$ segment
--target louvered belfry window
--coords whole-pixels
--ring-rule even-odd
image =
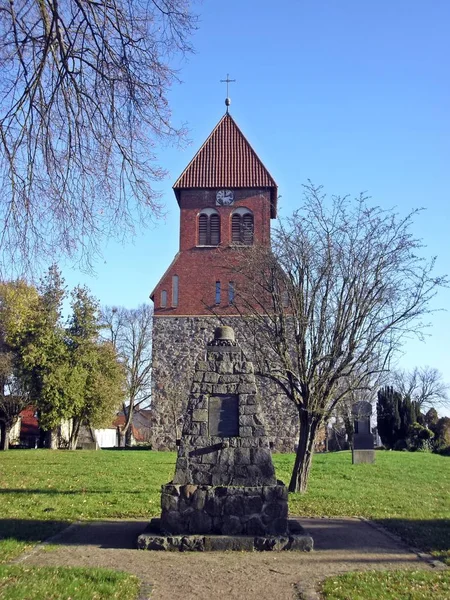
[[[243,215],[242,220],[242,242],[247,245],[253,245],[253,215],[248,213]]]
[[[211,214],[207,213],[200,213],[198,220],[198,245],[202,246],[205,245],[211,245],[216,246],[220,244],[220,216],[215,213]]]
[[[207,245],[208,225],[208,215],[202,214],[199,217],[199,245]]]
[[[232,242],[237,243],[241,243],[241,215],[237,214],[233,214],[232,219]]]
[[[243,214],[239,213],[233,214],[232,219],[232,242],[237,244],[252,245],[253,243],[253,215],[249,212]]]
[[[218,245],[220,241],[220,219],[219,215],[213,214],[209,218],[210,224],[210,245]]]

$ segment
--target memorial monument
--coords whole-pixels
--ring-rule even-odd
[[[288,520],[288,490],[282,482],[276,480],[269,442],[256,386],[253,364],[245,358],[230,326],[216,328],[213,340],[207,344],[206,355],[196,363],[181,439],[178,446],[178,453],[173,481],[161,487],[161,518],[152,520],[148,529],[137,540],[140,549],[165,550],[311,550],[313,542],[296,521]]]

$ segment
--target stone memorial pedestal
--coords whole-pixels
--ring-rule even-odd
[[[244,358],[230,327],[216,328],[214,340],[207,345],[206,360],[197,361],[180,443],[173,482],[162,486],[161,499],[161,518],[152,520],[148,528],[138,539],[138,548],[156,550],[312,550],[313,539],[305,533],[298,524],[288,520],[288,491],[284,484],[276,479],[263,417],[257,393],[253,364]]]

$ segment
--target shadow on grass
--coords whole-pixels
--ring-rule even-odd
[[[54,535],[62,530],[71,523],[67,521],[52,521],[17,519],[0,519],[0,541],[3,539],[12,539],[21,542],[40,542]]]
[[[61,490],[49,488],[39,489],[26,488],[26,489],[21,488],[19,489],[8,488],[6,489],[0,489],[0,499],[2,495],[14,494],[33,495],[31,494],[54,495],[87,495],[98,494],[103,495],[111,493],[132,494],[142,495],[142,490],[114,490],[110,489],[96,490],[92,490],[88,488],[76,490]]]
[[[63,532],[71,523],[62,521],[46,521],[11,519],[0,519],[0,539],[11,539],[18,542],[39,543],[61,532],[63,533],[54,540],[55,545],[70,546],[76,545],[83,546],[94,546],[102,548],[131,549],[136,549],[138,535],[142,533],[148,524],[148,521],[140,520],[88,521],[79,523]]]
[[[413,546],[428,552],[450,551],[450,519],[443,519],[419,520],[390,518],[388,519],[377,519],[376,522],[392,532],[398,535],[405,541]]]

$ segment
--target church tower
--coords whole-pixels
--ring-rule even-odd
[[[155,448],[173,448],[175,439],[180,437],[180,421],[178,417],[189,395],[189,388],[197,355],[210,339],[217,324],[229,324],[238,330],[238,317],[233,307],[235,291],[240,282],[224,265],[229,264],[239,255],[234,249],[257,244],[270,246],[270,220],[277,216],[277,185],[227,110],[225,114],[175,183],[173,187],[180,210],[180,247],[172,262],[150,295],[154,305],[153,348],[153,406],[155,417],[153,444]],[[268,414],[269,429],[271,420]]]

